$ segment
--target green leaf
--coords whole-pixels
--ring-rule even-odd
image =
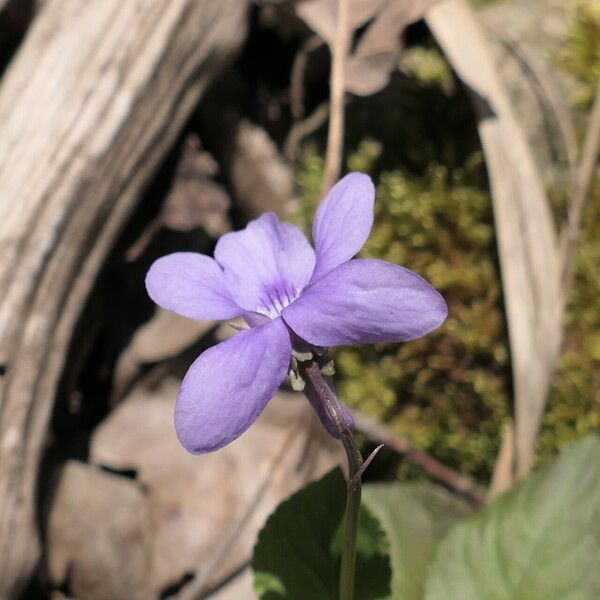
[[[317,482],[308,485],[281,504],[269,518],[259,535],[254,551],[253,562],[255,589],[261,600],[337,600],[339,571],[343,537],[343,521],[346,499],[346,485],[340,470],[336,469]],[[389,600],[391,573],[389,563],[387,539],[377,521],[363,505],[357,543],[356,600]]]
[[[381,484],[367,484],[363,491],[364,502],[373,512],[378,519],[389,540],[392,572],[392,599],[397,600],[421,600],[423,596],[424,584],[428,568],[434,557],[435,549],[451,526],[471,512],[467,505],[438,486],[426,483],[383,483]]]
[[[436,559],[426,585],[426,600],[458,599],[463,600],[597,600],[600,596],[600,437],[589,436],[566,448],[553,464],[547,465],[480,512],[477,516],[455,526],[438,548]]]

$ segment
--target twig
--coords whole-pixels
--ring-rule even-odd
[[[260,504],[271,483],[276,472],[292,445],[292,441],[301,429],[303,419],[299,418],[291,427],[288,433],[268,465],[267,472],[261,484],[242,517],[217,548],[213,554],[213,558],[204,569],[200,571],[192,581],[184,587],[177,597],[178,600],[200,600],[205,597],[209,587],[212,578],[223,560],[236,542],[252,516]]]
[[[576,265],[577,245],[581,227],[581,221],[586,201],[588,197],[595,167],[600,151],[600,82],[599,82],[587,129],[587,133],[581,158],[569,200],[566,230],[563,234],[561,251],[562,269],[563,308],[573,283]]]
[[[229,571],[217,581],[208,583],[204,590],[197,598],[197,600],[206,600],[218,592],[224,587],[230,583],[239,576],[250,566],[252,561],[250,556],[248,556],[235,567]]]
[[[320,47],[324,42],[319,36],[313,35],[304,42],[295,57],[290,76],[290,108],[292,115],[295,119],[301,119],[304,115],[305,110],[304,103],[304,74],[309,54],[314,50]]]
[[[489,502],[510,488],[514,482],[514,456],[515,452],[514,441],[514,426],[512,420],[506,423],[503,432],[501,445],[497,456],[491,481],[487,493],[487,501]]]
[[[425,452],[414,448],[407,439],[399,436],[393,432],[386,426],[375,420],[361,413],[353,411],[356,429],[369,439],[383,444],[397,452],[404,455],[413,463],[419,466],[428,474],[464,497],[475,506],[481,506],[484,502],[484,496],[471,479],[458,473],[447,467]]]
[[[283,151],[284,155],[289,161],[293,161],[296,157],[300,143],[303,138],[311,134],[325,123],[329,115],[330,109],[329,104],[326,100],[318,106],[307,118],[294,124],[291,128],[283,145]]]
[[[332,54],[332,62],[330,90],[330,116],[324,174],[322,186],[322,194],[326,193],[339,177],[341,169],[344,132],[344,94],[345,90],[344,77],[345,64],[349,41],[348,0],[338,0],[337,7],[336,33],[333,47],[331,48]]]

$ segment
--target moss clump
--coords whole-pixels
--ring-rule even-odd
[[[574,77],[577,83],[577,88],[572,100],[574,105],[580,107],[588,107],[592,104],[600,75],[600,0],[577,0],[575,7],[575,18],[567,36],[565,49],[561,57],[560,62],[564,69]]]
[[[454,82],[452,72],[446,60],[443,56],[438,48],[434,47],[415,46],[404,51],[400,58],[399,67],[402,72],[424,85],[429,85],[437,86],[448,94],[452,93],[454,86]]]
[[[509,356],[489,196],[483,176],[481,154],[475,152],[465,163],[465,167],[451,171],[440,165],[432,165],[421,178],[398,170],[383,172],[378,180],[375,225],[360,256],[381,258],[405,266],[423,275],[446,297],[450,315],[442,328],[426,337],[406,344],[380,344],[336,349],[337,386],[342,398],[350,405],[378,417],[441,460],[485,482],[490,477],[500,442],[501,427],[511,411],[511,384]],[[600,178],[597,178],[584,224],[576,282],[566,317],[565,348],[556,374],[538,445],[541,455],[553,453],[564,444],[600,426],[600,237],[597,232],[600,221]],[[305,199],[297,222],[308,227],[318,200],[323,163],[315,148],[308,146],[297,175]],[[348,169],[373,172],[382,147],[373,140],[365,140],[348,159]]]
[[[335,351],[338,390],[345,401],[389,423],[396,431],[450,465],[483,481],[489,480],[495,460],[505,419],[511,414],[512,384],[499,269],[497,263],[491,204],[483,161],[471,116],[460,87],[449,81],[441,56],[429,40],[423,49],[414,49],[401,66],[403,77],[376,98],[356,101],[349,111],[347,138],[349,147],[357,149],[347,159],[348,169],[369,172],[377,183],[376,219],[372,233],[360,256],[381,258],[405,266],[423,275],[446,297],[450,317],[441,329],[413,343],[341,348]],[[600,180],[597,176],[584,223],[575,286],[566,317],[565,346],[553,384],[538,446],[541,455],[549,454],[583,433],[600,427],[600,304]],[[579,106],[590,104],[600,72],[600,0],[580,0],[564,54],[564,63],[580,82]],[[309,144],[296,173],[305,199],[297,221],[308,227],[319,197],[323,168],[321,152]],[[558,221],[564,220],[564,193],[554,189],[553,205]],[[360,141],[363,131],[368,131],[376,138]]]
[[[541,452],[548,453],[591,430],[598,430],[600,426],[600,309],[598,300],[600,296],[600,239],[598,223],[600,223],[600,178],[597,174],[584,220],[578,260],[576,280],[565,319],[565,346],[553,384],[539,442]]]
[[[578,257],[576,278],[565,320],[565,339],[564,350],[555,376],[539,441],[540,452],[544,454],[551,452],[588,431],[600,429],[600,308],[598,300],[600,296],[600,239],[598,223],[600,223],[600,178],[597,171],[584,217]],[[577,0],[575,7],[575,17],[566,39],[565,49],[561,58],[561,64],[579,83],[572,101],[574,108],[587,108],[592,104],[600,76],[600,0]]]
[[[488,477],[499,445],[499,433],[503,421],[509,413],[508,390],[508,353],[501,301],[500,279],[496,263],[490,200],[486,192],[481,153],[475,153],[466,160],[464,167],[450,171],[441,165],[432,165],[421,178],[395,170],[382,173],[378,181],[375,226],[360,256],[381,258],[408,267],[425,277],[445,296],[451,313],[444,327],[424,338],[407,344],[378,344],[374,346],[343,348],[336,351],[337,384],[341,397],[351,405],[385,420],[397,431],[445,461],[481,479]],[[312,149],[307,151],[298,176],[306,199],[300,221],[307,223],[316,203],[322,168],[321,158]],[[376,142],[367,140],[348,159],[349,170],[372,171],[381,149]]]

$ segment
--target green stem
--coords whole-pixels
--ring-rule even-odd
[[[363,467],[363,460],[351,433],[346,426],[343,418],[339,401],[323,376],[320,365],[312,360],[302,364],[303,373],[309,385],[313,386],[327,413],[338,430],[348,461],[348,471],[345,532],[340,574],[340,600],[354,600],[354,589],[357,535],[360,517],[361,499],[361,478]]]
[[[348,458],[349,476],[347,487],[346,518],[344,542],[340,574],[340,600],[354,600],[354,589],[357,535],[360,519],[361,497],[361,468],[363,463],[362,458],[355,444],[351,434],[348,430],[341,438]]]

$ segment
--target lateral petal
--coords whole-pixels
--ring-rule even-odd
[[[297,300],[283,311],[282,316],[293,331],[309,343],[320,346],[333,346],[362,343],[406,341],[421,337],[440,326],[447,316],[447,306],[441,295],[421,277],[407,269],[382,260],[368,259],[356,259],[343,264],[306,288]]]
[[[237,306],[225,286],[223,271],[212,258],[198,253],[186,252],[178,252],[161,257],[152,264],[146,276],[145,283],[150,298],[161,307],[186,317],[199,320],[212,319],[228,319],[239,315],[244,311]]]

